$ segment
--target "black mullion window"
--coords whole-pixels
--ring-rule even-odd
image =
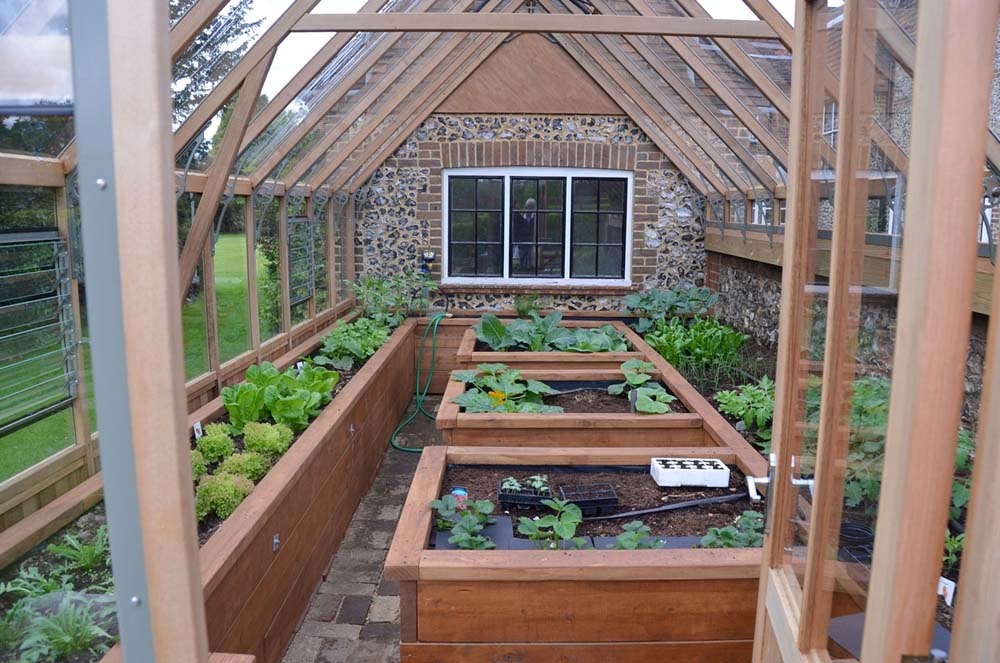
[[[575,178],[572,185],[570,274],[572,278],[623,279],[625,274],[625,224],[626,220],[627,180],[620,178]]]
[[[512,177],[510,195],[511,223],[511,237],[508,258],[510,267],[509,272],[511,278],[541,277],[560,278],[564,276],[565,228],[565,178],[528,178]]]
[[[449,262],[448,268],[450,276],[485,276],[498,277],[503,275],[504,235],[504,202],[503,187],[504,181],[502,177],[474,177],[456,176],[449,178]]]

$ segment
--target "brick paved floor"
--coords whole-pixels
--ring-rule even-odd
[[[330,565],[326,578],[314,595],[310,608],[283,659],[283,663],[381,663],[399,660],[399,601],[397,584],[383,578],[383,564],[419,455],[389,449],[375,482],[355,512],[339,550]],[[440,443],[440,437],[432,421],[419,417],[400,436],[400,443],[407,447]],[[436,412],[439,399],[429,400],[424,407],[432,413]]]

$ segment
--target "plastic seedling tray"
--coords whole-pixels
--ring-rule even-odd
[[[691,486],[721,488],[728,487],[730,479],[730,469],[718,459],[710,458],[651,458],[650,473],[655,482],[662,487],[670,487]]]
[[[612,512],[619,506],[619,499],[610,483],[572,486],[560,486],[559,490],[561,499],[571,502],[579,507],[585,517],[590,516],[607,514]]]
[[[552,492],[547,488],[541,490],[530,488],[524,488],[520,491],[515,492],[511,491],[505,491],[501,488],[502,482],[498,487],[497,491],[498,495],[498,501],[503,509],[509,509],[513,507],[528,508],[542,507],[541,500],[552,499]]]

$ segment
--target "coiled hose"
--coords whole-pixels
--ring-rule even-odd
[[[405,427],[415,420],[419,413],[431,420],[435,419],[435,415],[425,410],[423,404],[430,388],[433,377],[433,370],[436,359],[436,343],[438,326],[441,320],[452,315],[445,312],[434,314],[422,337],[419,356],[416,365],[415,409],[397,426],[390,439],[390,444],[392,448],[402,452],[421,453],[423,448],[404,447],[397,443],[397,436]],[[421,370],[428,334],[431,334],[431,351],[428,374],[425,383],[421,386]]]

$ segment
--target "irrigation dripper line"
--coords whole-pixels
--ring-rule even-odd
[[[616,519],[650,514],[704,505],[737,501],[745,498],[745,495],[738,493],[733,495],[726,495],[695,500],[684,501],[653,508],[626,512],[618,514],[599,516],[586,517],[582,520],[588,521]]]

